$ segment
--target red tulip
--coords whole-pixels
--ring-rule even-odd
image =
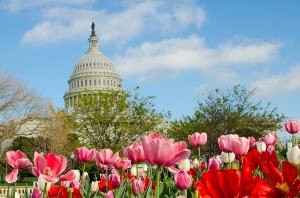
[[[32,172],[36,177],[40,177],[41,176],[45,181],[54,183],[58,181],[70,181],[75,179],[75,174],[71,171],[67,172],[66,174],[59,177],[60,174],[65,170],[67,165],[67,161],[66,157],[60,155],[56,155],[51,152],[46,155],[48,156],[44,157],[43,154],[42,154],[35,152],[34,157],[34,165],[32,168]]]
[[[107,168],[113,164],[119,157],[118,153],[113,154],[112,150],[108,149],[101,149],[101,150],[96,152],[96,164],[99,168],[107,170]]]
[[[178,171],[175,175],[175,177],[174,177],[177,188],[181,190],[185,190],[189,188],[192,184],[192,180],[190,175],[185,171],[183,170]]]
[[[183,159],[184,159],[188,158],[190,154],[190,150],[187,147],[186,143],[182,141],[183,142],[176,142],[174,143],[171,139],[153,138],[149,138],[149,136],[143,136],[142,139],[142,143],[145,155],[146,160],[151,164],[154,164],[164,166],[171,166]]]
[[[19,170],[27,167],[31,167],[32,165],[32,164],[25,154],[22,151],[18,150],[16,151],[10,151],[6,152],[6,159],[9,165],[14,168],[10,174],[5,177],[5,179],[8,183],[12,183],[16,181]]]
[[[290,120],[284,123],[285,130],[289,133],[292,134],[298,133],[296,132],[300,131],[300,125],[299,121],[294,120]]]
[[[89,149],[85,147],[81,147],[76,149],[77,159],[82,162],[89,162],[93,160],[95,156],[95,149],[93,149],[89,150]]]
[[[230,134],[228,135],[221,135],[218,139],[218,144],[221,151],[229,153],[227,152],[233,152],[233,147],[232,145],[233,139],[237,139],[239,136],[235,134],[236,135]]]
[[[131,146],[124,148],[123,152],[125,156],[129,159],[134,163],[138,163],[146,161],[145,160],[145,156],[143,148],[144,147],[137,142],[134,142]]]
[[[193,134],[188,136],[189,143],[193,146],[196,147],[203,146],[207,141],[207,134],[204,132],[200,134],[201,133],[197,132]]]

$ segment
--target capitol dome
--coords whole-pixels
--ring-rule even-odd
[[[90,38],[88,39],[89,43],[89,48],[87,52],[81,57],[75,65],[73,73],[70,78],[68,82],[69,86],[69,91],[65,93],[64,97],[66,109],[74,106],[74,104],[78,103],[79,95],[85,90],[97,91],[101,91],[106,89],[121,90],[121,79],[109,58],[108,58],[99,50],[98,43],[99,40],[95,33],[95,26],[93,22],[92,27],[92,32]]]

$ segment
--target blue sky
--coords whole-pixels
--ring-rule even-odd
[[[245,1],[232,0],[226,1],[178,1],[163,1],[57,0],[0,0],[0,22],[1,26],[0,47],[0,69],[5,72],[12,73],[18,78],[24,81],[28,86],[49,99],[58,107],[63,108],[63,96],[68,88],[67,82],[77,61],[87,50],[91,21],[96,23],[96,33],[100,40],[100,50],[111,59],[123,80],[123,88],[131,92],[135,86],[140,86],[142,95],[156,96],[156,104],[158,109],[170,110],[174,118],[179,118],[183,115],[191,115],[199,100],[203,99],[207,91],[217,88],[226,88],[236,84],[240,84],[249,89],[256,87],[260,89],[255,98],[270,103],[291,119],[300,119],[300,101],[300,2],[295,0],[287,3],[280,1],[263,1],[259,0]]]

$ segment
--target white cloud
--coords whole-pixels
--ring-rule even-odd
[[[128,4],[126,8],[120,11],[110,12],[107,10],[96,10],[65,7],[60,7],[45,9],[43,12],[43,20],[31,29],[27,30],[22,39],[22,43],[28,43],[39,44],[55,42],[68,39],[80,38],[86,36],[87,30],[93,20],[96,24],[96,32],[100,37],[101,41],[108,42],[124,42],[138,36],[144,32],[152,32],[156,34],[167,32],[174,32],[183,30],[191,25],[199,28],[204,23],[205,17],[205,13],[203,9],[192,4],[173,3],[169,4],[165,2],[157,1],[146,1],[133,4]]]
[[[186,70],[199,70],[214,75],[221,79],[229,80],[234,78],[238,75],[232,70],[232,67],[243,67],[259,63],[269,62],[276,54],[281,46],[280,44],[276,43],[262,42],[248,43],[246,44],[242,42],[238,43],[231,43],[221,44],[215,49],[206,47],[204,40],[196,35],[193,35],[186,38],[178,38],[168,39],[157,42],[145,42],[139,46],[130,48],[124,53],[115,57],[113,61],[117,67],[118,71],[124,76],[138,76],[143,78],[157,75],[161,71],[178,72]]]
[[[54,6],[60,6],[58,5],[67,6],[71,6],[86,5],[86,4],[94,2],[94,0],[5,0],[0,3],[0,8],[12,12],[16,12],[21,11],[27,9],[35,9],[43,7]]]
[[[267,76],[259,80],[257,80],[249,87],[254,88],[258,88],[259,90],[260,91],[256,94],[259,96],[263,97],[267,97],[274,96],[293,91],[300,91],[300,80],[299,76],[300,70],[300,66],[299,64],[290,68],[290,70],[285,73],[281,73],[281,74]]]

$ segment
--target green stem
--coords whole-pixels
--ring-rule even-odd
[[[201,150],[199,145],[198,150],[199,158],[199,162],[200,164],[201,154]]]
[[[45,182],[45,184],[43,192],[43,198],[47,198],[47,184],[49,183]]]
[[[228,165],[230,170],[232,168],[230,158],[230,153],[228,153],[229,164]]]
[[[157,166],[156,171],[156,181],[155,194],[155,198],[159,198],[160,192],[159,185],[160,187],[160,181],[161,171],[161,167],[159,166]]]
[[[67,192],[68,190],[68,198],[72,198],[73,188],[68,188]]]

